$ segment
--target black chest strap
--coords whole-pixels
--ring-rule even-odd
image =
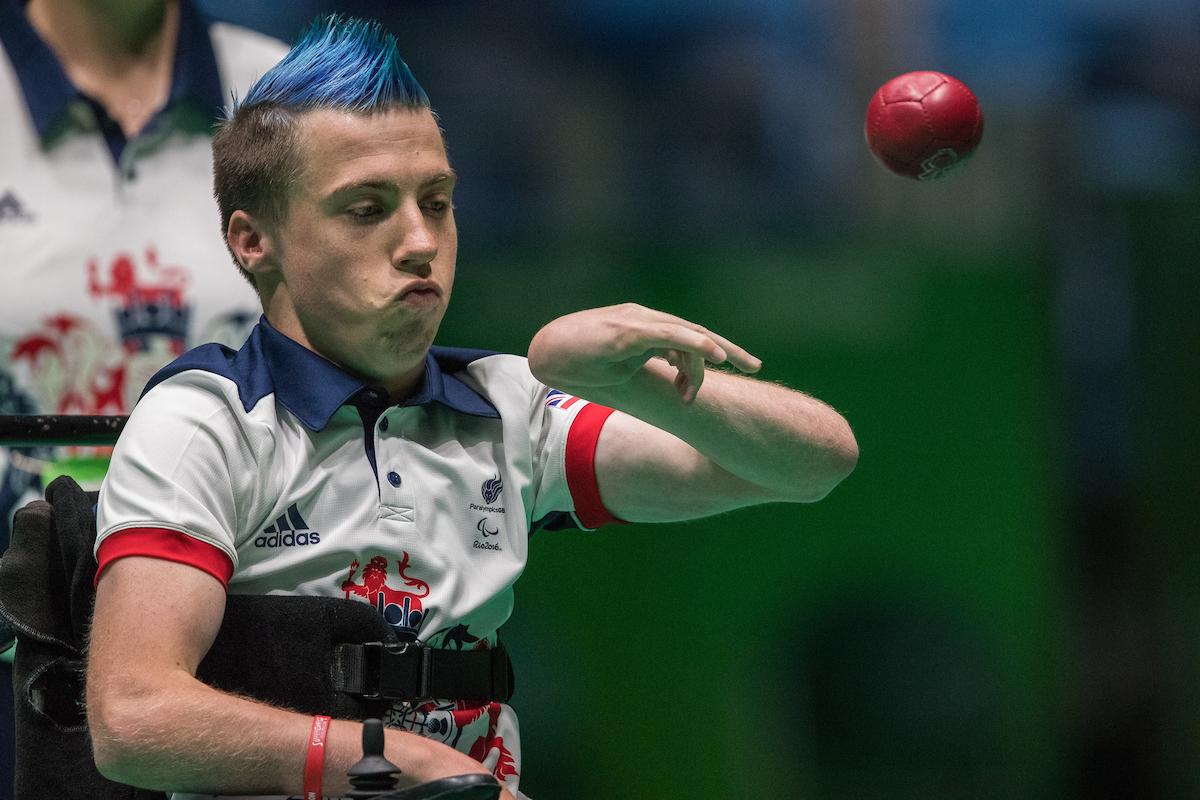
[[[436,699],[507,702],[511,698],[514,684],[511,663],[503,644],[484,650],[453,650],[433,648],[417,643],[370,642],[361,644],[337,644],[333,650],[333,689],[369,699],[399,700],[415,706]]]

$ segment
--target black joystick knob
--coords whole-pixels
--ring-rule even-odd
[[[384,746],[384,727],[380,719],[373,718],[363,721],[363,758],[347,771],[352,788],[347,797],[351,798],[371,798],[394,791],[401,770],[383,756]]]

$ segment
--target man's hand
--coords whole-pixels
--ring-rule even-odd
[[[418,734],[390,727],[385,732],[386,740],[385,755],[389,760],[398,759],[409,766],[401,777],[402,788],[417,785],[442,778],[475,773],[491,775],[490,770],[481,763],[441,742],[423,737]],[[515,800],[514,795],[505,788],[499,796],[499,800]]]
[[[626,383],[652,358],[662,358],[676,369],[673,383],[681,401],[688,405],[694,401],[704,380],[706,362],[714,364],[728,363],[743,372],[754,373],[761,367],[761,361],[737,345],[699,325],[669,314],[630,303],[573,313],[554,320],[537,333],[529,346],[528,357],[531,372],[543,383],[570,391],[590,387],[609,387]]]

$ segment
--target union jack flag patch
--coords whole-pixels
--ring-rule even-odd
[[[575,404],[583,401],[579,398],[557,389],[551,388],[546,395],[545,406],[555,408],[568,409]]]

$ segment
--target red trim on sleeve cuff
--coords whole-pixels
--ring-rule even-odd
[[[581,409],[575,417],[568,432],[565,453],[565,465],[567,485],[574,503],[576,517],[585,528],[596,528],[609,523],[624,523],[606,509],[601,499],[595,475],[595,454],[600,431],[614,409],[590,403]]]
[[[135,556],[155,558],[189,565],[210,574],[226,587],[233,572],[233,565],[228,555],[218,548],[175,530],[148,527],[144,528],[130,528],[118,531],[101,542],[97,554],[98,565],[93,585],[98,585],[102,573],[111,563],[124,557]]]

